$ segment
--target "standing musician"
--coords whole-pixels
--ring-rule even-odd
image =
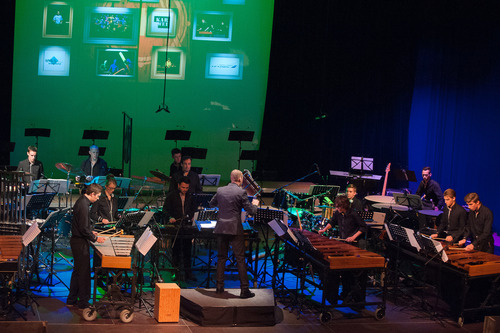
[[[107,164],[105,160],[99,157],[99,149],[97,145],[93,145],[89,147],[89,158],[88,158],[82,162],[81,167],[82,172],[85,174],[87,181],[91,181],[94,177],[101,176],[106,176],[108,173],[108,168]],[[80,181],[80,177],[78,175],[75,180]]]
[[[361,302],[365,300],[367,275],[366,272],[351,272],[347,271],[342,273],[340,277],[338,273],[331,272],[325,282],[325,295],[331,304],[337,304],[338,298],[338,292],[340,280],[342,280],[342,292],[340,296],[345,302]],[[360,217],[350,206],[349,199],[345,196],[340,196],[335,199],[335,205],[337,209],[334,214],[330,222],[322,229],[318,231],[321,234],[327,231],[336,223],[339,227],[339,237],[349,243],[357,241],[361,235],[367,231],[367,227],[365,222]],[[365,246],[358,243],[360,248]]]
[[[472,243],[465,247],[466,252],[474,250],[492,253],[494,252],[494,243],[492,225],[493,227],[493,214],[491,210],[482,204],[477,193],[468,193],[464,199],[467,204],[470,211],[469,211],[465,234],[463,239],[459,241],[459,245],[465,244],[466,240],[470,239]]]
[[[241,218],[241,213],[242,209],[251,214],[256,214],[259,201],[255,198],[250,204],[246,191],[241,188],[243,181],[243,175],[241,171],[236,169],[231,172],[230,178],[232,182],[226,186],[218,188],[216,193],[210,202],[210,206],[219,208],[217,223],[214,232],[217,237],[217,249],[218,253],[216,281],[216,293],[221,295],[224,291],[224,276],[225,266],[228,256],[229,245],[230,243],[237,262],[237,266],[240,280],[240,298],[250,298],[256,295],[250,291],[244,255],[245,249],[244,233]]]
[[[89,215],[90,205],[98,200],[102,191],[102,187],[97,184],[91,184],[86,188],[85,192],[75,203],[73,207],[72,230],[72,236],[70,240],[70,244],[74,259],[74,269],[71,277],[69,294],[66,303],[68,305],[76,305],[82,309],[88,307],[91,293],[90,242],[95,242],[102,243],[106,240],[102,237],[97,237],[97,233],[91,229],[90,217]]]
[[[350,183],[347,187],[346,193],[350,203],[350,208],[355,211],[358,212],[363,211],[363,205],[361,201],[356,197],[357,193],[357,189],[355,185]]]
[[[177,190],[172,191],[167,194],[163,207],[163,212],[166,221],[171,224],[177,224],[180,229],[178,232],[182,234],[181,238],[174,239],[175,242],[172,249],[173,259],[173,265],[179,269],[179,272],[184,272],[184,279],[196,281],[196,279],[192,273],[191,266],[192,237],[186,237],[187,231],[185,227],[192,222],[194,214],[196,210],[196,202],[189,191],[190,185],[190,177],[182,176],[179,181]],[[182,275],[180,276],[176,276],[176,280],[182,280]],[[185,232],[181,232],[183,228]]]
[[[442,210],[444,205],[444,201],[442,191],[439,183],[431,179],[432,175],[431,168],[427,166],[422,169],[422,177],[423,179],[420,183],[417,189],[416,194],[422,197],[422,201],[423,209],[429,209]]]
[[[197,173],[191,170],[191,164],[192,160],[190,156],[183,156],[181,164],[182,170],[173,174],[170,184],[169,191],[177,190],[179,182],[181,177],[185,176],[190,179],[190,184],[188,192],[191,193],[198,193],[202,192],[202,188],[200,182],[199,177]]]
[[[114,196],[114,192],[117,187],[117,183],[115,178],[111,176],[108,176],[104,191],[100,198],[92,206],[90,216],[93,221],[105,224],[116,222],[120,217],[118,213],[118,198]]]
[[[30,182],[34,180],[37,180],[43,177],[43,163],[37,160],[37,146],[28,146],[27,153],[28,158],[19,162],[17,169],[17,171],[24,171],[26,175],[22,178],[26,182]]]
[[[441,215],[441,221],[437,230],[437,233],[431,235],[431,238],[435,238],[440,237],[446,230],[447,234],[445,240],[448,242],[457,242],[462,239],[464,235],[467,218],[467,213],[465,209],[461,206],[456,203],[456,192],[452,189],[448,189],[443,193],[445,204],[446,204]]]
[[[175,149],[172,149],[171,153],[173,161],[171,165],[170,166],[170,171],[169,176],[172,177],[175,173],[180,171],[182,170],[181,163],[181,158],[182,158],[181,154],[181,150],[177,148],[173,148]]]

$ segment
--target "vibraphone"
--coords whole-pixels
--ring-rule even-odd
[[[385,258],[379,255],[356,247],[341,241],[330,239],[319,234],[304,230],[300,232],[296,229],[292,229],[300,244],[297,244],[289,239],[285,239],[286,249],[285,253],[284,264],[290,264],[298,269],[287,270],[279,268],[275,274],[286,273],[299,274],[301,279],[300,284],[303,290],[304,283],[306,282],[325,291],[328,280],[329,274],[341,274],[344,272],[359,272],[378,271],[383,272],[385,269]],[[331,304],[330,307],[362,306],[373,305],[378,305],[374,314],[376,319],[381,319],[385,317],[385,283],[381,283],[382,291],[382,300],[374,302],[357,302],[350,304],[347,300],[340,304]],[[332,317],[332,313],[328,312],[329,308],[326,304],[325,292],[323,294],[320,309],[320,320],[323,322],[329,321]],[[305,277],[307,264],[311,265],[312,280]],[[314,279],[314,270],[322,283],[317,283]],[[275,280],[280,280],[277,276]]]
[[[83,310],[83,318],[88,321],[92,321],[96,319],[98,310],[109,305],[119,312],[120,320],[125,323],[132,322],[134,315],[134,308],[136,288],[136,276],[135,271],[132,267],[132,261],[131,252],[135,239],[133,235],[120,235],[110,236],[98,235],[105,238],[105,243],[90,243],[94,249],[94,259],[96,255],[101,259],[101,264],[95,268],[94,276],[93,299],[93,305]],[[97,285],[99,275],[103,273],[107,276],[112,275],[112,281],[107,286],[106,292],[101,299],[97,300]],[[125,297],[122,293],[121,287],[126,281],[126,272],[133,269],[133,274],[131,286],[131,293],[130,297]]]
[[[413,248],[393,242],[386,242],[389,245],[387,255],[394,258],[393,262],[411,262],[413,269],[410,274],[423,283],[434,286],[437,290],[437,295],[449,305],[451,314],[461,327],[466,319],[470,316],[485,314],[500,314],[500,256],[478,251],[467,252],[462,248],[452,248],[443,250],[449,259],[445,262],[437,258],[431,258],[429,254],[419,253]]]

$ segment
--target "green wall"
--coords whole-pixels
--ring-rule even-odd
[[[26,157],[26,147],[35,142],[35,138],[24,136],[24,128],[51,128],[51,138],[39,138],[39,159],[44,163],[47,177],[62,179],[65,175],[54,167],[56,162],[67,162],[79,166],[84,157],[77,155],[79,146],[91,145],[91,141],[82,139],[83,129],[110,130],[109,140],[103,141],[97,140],[96,144],[107,148],[105,157],[110,167],[121,168],[122,134],[123,111],[133,119],[132,162],[131,167],[132,175],[150,176],[149,170],[158,169],[167,172],[171,162],[170,151],[176,144],[172,141],[164,141],[166,129],[182,129],[192,131],[190,142],[180,141],[178,146],[208,148],[207,160],[193,160],[193,166],[203,167],[203,173],[221,174],[226,181],[230,170],[237,167],[238,142],[227,142],[229,130],[255,130],[254,142],[242,142],[243,149],[259,149],[267,83],[273,12],[273,0],[247,0],[240,4],[226,4],[221,0],[171,1],[172,7],[178,9],[178,28],[175,37],[170,38],[169,47],[178,46],[187,54],[184,80],[166,80],[166,103],[172,113],[156,112],[163,99],[163,79],[150,79],[150,57],[152,45],[165,46],[167,38],[145,37],[147,7],[168,7],[168,0],[159,3],[73,1],[66,2],[73,8],[72,38],[43,37],[43,23],[50,20],[50,13],[44,20],[44,8],[54,4],[48,1],[17,0],[16,7],[12,110],[12,141],[17,143],[11,157],[12,164]],[[139,41],[136,45],[97,44],[84,42],[85,7],[111,7],[140,8],[141,25]],[[213,11],[233,13],[232,41],[193,40],[193,23],[196,11]],[[136,50],[139,58],[132,61],[136,71],[134,77],[104,77],[95,75],[98,49],[123,48]],[[241,54],[243,59],[242,80],[206,79],[205,75],[207,53]],[[39,75],[39,54],[42,46],[62,46],[70,48],[69,76],[51,76]],[[241,169],[251,169],[251,162],[242,160]]]

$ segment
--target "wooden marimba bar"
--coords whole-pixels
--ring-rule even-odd
[[[330,239],[319,234],[309,231],[303,230],[302,233],[321,254],[323,260],[329,262],[329,268],[333,270],[352,269],[381,268],[385,268],[385,258],[375,253],[361,249],[341,241]]]
[[[448,249],[446,252],[448,259],[447,263],[455,267],[467,272],[469,276],[474,277],[496,274],[500,274],[500,256],[480,251],[466,251],[462,249]]]

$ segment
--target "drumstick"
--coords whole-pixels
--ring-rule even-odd
[[[345,239],[337,238],[334,237],[330,239],[341,241],[348,241]],[[356,240],[351,242],[353,242],[353,243],[358,241]]]
[[[98,235],[102,235],[111,231],[116,230],[116,228],[114,225],[112,228],[105,230],[97,234]]]
[[[298,212],[297,208],[295,209],[296,211],[297,216],[299,225],[300,232],[301,231],[303,230],[301,222],[299,213]]]

